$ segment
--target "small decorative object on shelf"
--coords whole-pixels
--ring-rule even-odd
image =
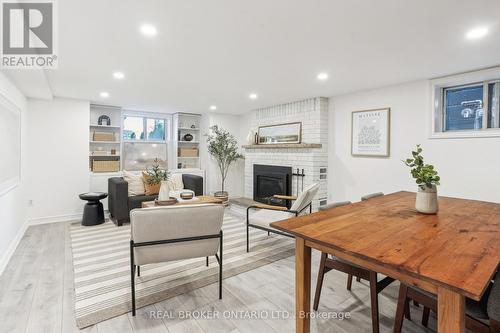
[[[196,127],[196,125],[192,124],[191,127],[191,129],[195,129]]]
[[[188,133],[184,135],[183,138],[184,141],[188,141],[188,142],[193,140],[194,136]]]
[[[432,164],[424,164],[424,160],[422,154],[422,149],[420,145],[416,145],[416,151],[412,151],[412,158],[405,159],[404,163],[411,168],[412,177],[415,179],[418,186],[418,191],[416,197],[415,207],[418,212],[426,214],[435,214],[438,212],[438,208],[437,185],[440,185],[440,177]]]
[[[180,161],[177,166],[179,170],[180,169],[182,168],[182,164]]]
[[[189,200],[193,198],[193,193],[191,192],[184,192],[180,193],[180,198],[185,200]]]
[[[255,133],[254,138],[254,143],[252,143],[256,145],[260,142],[259,141],[258,133]]]
[[[248,145],[251,145],[255,143],[255,132],[252,130],[250,130],[246,138],[246,141]]]
[[[116,155],[116,149],[112,148],[114,149],[111,149],[111,155]]]
[[[106,115],[101,115],[98,119],[98,125],[104,125],[109,126],[111,125],[111,121],[109,117]]]

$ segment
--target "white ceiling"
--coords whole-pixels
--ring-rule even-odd
[[[403,82],[441,76],[500,64],[500,0],[420,0],[416,1],[386,0],[153,0],[148,1],[126,0],[59,0],[59,69],[47,71],[8,71],[7,75],[29,96],[40,97],[51,95],[88,100],[143,110],[171,112],[175,111],[208,112],[210,105],[218,105],[217,113],[243,113],[259,107],[315,96],[331,96]],[[491,32],[483,40],[469,41],[464,38],[467,30],[480,25],[487,25]],[[156,26],[159,35],[149,40],[139,33],[141,23],[150,23]],[[120,81],[113,79],[112,72],[122,70],[127,77]],[[327,81],[319,82],[315,76],[322,71],[330,73]],[[109,91],[109,99],[99,98],[99,91]],[[260,97],[253,102],[247,97],[253,91]]]

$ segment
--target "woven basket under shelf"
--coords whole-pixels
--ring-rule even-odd
[[[97,160],[93,160],[92,165],[92,171],[95,172],[115,172],[120,170],[120,161]]]

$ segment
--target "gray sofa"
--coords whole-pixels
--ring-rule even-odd
[[[125,222],[130,222],[130,210],[137,208],[141,208],[143,202],[156,200],[157,195],[149,195],[128,196],[128,183],[121,177],[113,177],[108,179],[108,207],[111,219],[117,226],[121,226]],[[183,174],[182,179],[184,184],[184,188],[194,191],[196,196],[203,195],[203,177],[190,174]]]

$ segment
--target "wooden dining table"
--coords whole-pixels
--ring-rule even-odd
[[[465,331],[465,297],[477,300],[481,298],[498,268],[500,257],[500,204],[439,196],[439,212],[434,215],[420,214],[415,209],[415,192],[398,192],[349,205],[272,223],[273,228],[295,235],[296,273],[296,333],[310,332],[311,249],[322,251],[376,272],[389,276],[409,285],[419,287],[438,296],[438,333],[460,333]]]

